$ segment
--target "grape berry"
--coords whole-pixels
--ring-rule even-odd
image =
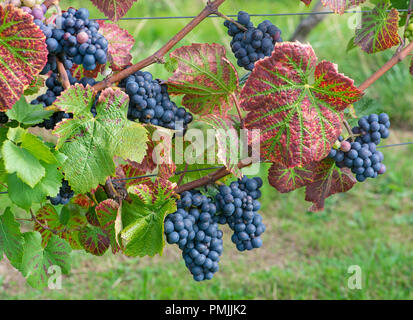
[[[61,186],[58,194],[54,197],[48,197],[52,205],[63,205],[67,204],[74,195],[74,193],[66,180],[63,179],[62,182],[62,186]]]

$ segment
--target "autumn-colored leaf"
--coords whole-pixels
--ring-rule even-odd
[[[311,46],[298,43],[285,42],[276,45],[271,57],[266,58],[257,62],[241,93],[241,105],[243,109],[249,112],[245,120],[246,129],[261,129],[261,156],[272,162],[280,162],[288,167],[304,166],[309,163],[320,161],[327,156],[333,144],[341,133],[341,125],[344,109],[350,104],[360,99],[362,92],[355,87],[353,80],[339,73],[335,64],[325,61],[317,63],[317,58]]]
[[[109,23],[99,20],[98,22],[100,26],[99,32],[108,40],[108,50],[110,66],[113,71],[121,71],[127,66],[131,65],[132,58],[131,51],[134,45],[135,41],[132,35],[130,35],[128,31],[119,27],[118,25]]]
[[[78,80],[80,80],[85,77],[90,78],[96,78],[102,70],[104,66],[105,65],[98,64],[94,70],[88,70],[84,69],[83,65],[81,65],[73,64],[72,68],[70,70],[72,75]]]
[[[383,3],[376,6],[372,11],[364,12],[362,14],[362,19],[361,26],[356,31],[356,35],[354,41],[355,44],[360,46],[366,53],[374,53],[386,50],[400,43],[400,39],[398,34],[399,20],[399,12],[394,8],[388,11],[389,5]]]
[[[352,7],[357,6],[365,2],[367,0],[321,0],[321,1],[324,6],[328,6],[336,13],[342,14],[346,11],[345,10]],[[305,0],[303,1],[307,4],[311,3],[311,1]]]
[[[314,181],[314,170],[317,165],[318,164],[313,162],[309,164],[304,167],[299,167],[289,168],[284,165],[280,163],[273,163],[269,170],[268,175],[268,180],[271,186],[272,186],[282,193],[287,193],[310,184]]]
[[[93,4],[111,20],[116,21],[123,17],[137,0],[91,0]]]
[[[226,51],[223,46],[216,44],[194,44],[176,49],[170,54],[170,58],[177,62],[174,73],[168,80],[168,87],[169,93],[177,95],[185,95],[181,103],[192,112],[200,115],[213,114],[225,115],[231,109],[233,102],[231,95],[238,91],[239,82],[237,73],[235,68],[226,57]]]
[[[32,16],[26,13],[22,10],[11,5],[0,6],[0,105],[0,111],[5,111],[12,108],[14,104],[18,101],[26,88],[31,84],[33,80],[41,71],[46,64],[48,51],[45,42],[45,36],[38,26],[34,24]]]
[[[34,226],[34,230],[39,232],[42,237],[42,245],[45,247],[49,241],[54,232],[61,238],[67,240],[71,247],[75,249],[79,248],[77,233],[78,229],[86,224],[86,221],[84,217],[77,214],[71,214],[68,220],[63,224],[60,220],[59,215],[53,206],[49,204],[46,204],[37,211],[36,216],[36,222]]]
[[[309,6],[310,5],[312,0],[300,0],[307,6]]]
[[[329,158],[320,162],[314,170],[314,182],[310,184],[306,187],[306,200],[314,203],[309,210],[314,212],[323,210],[324,208],[325,199],[333,194],[346,192],[352,188],[357,182],[350,169],[346,168],[341,169],[336,166],[334,160]]]
[[[85,209],[87,209],[90,207],[94,206],[95,203],[94,203],[92,199],[90,199],[87,195],[83,194],[78,194],[73,197],[72,201],[76,204]]]
[[[80,242],[85,250],[85,251],[97,256],[101,256],[106,252],[110,245],[110,240],[106,233],[104,233],[102,229],[98,227],[92,226],[86,226],[79,231],[79,238]]]
[[[119,214],[120,214],[119,205],[117,202],[111,199],[107,199],[96,206],[96,215],[103,231],[107,234],[110,240],[111,247],[114,254],[120,250],[118,243],[117,236],[115,229],[115,222]]]

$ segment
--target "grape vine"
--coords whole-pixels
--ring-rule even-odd
[[[45,270],[52,264],[58,264],[66,274],[70,269],[71,250],[81,250],[100,256],[109,250],[131,256],[152,256],[162,253],[165,243],[178,246],[185,264],[195,281],[211,280],[218,271],[227,231],[238,252],[250,251],[265,246],[265,222],[260,213],[261,188],[267,182],[256,174],[246,177],[244,168],[262,163],[270,163],[268,183],[282,193],[304,188],[306,200],[312,203],[311,211],[323,211],[326,198],[337,193],[347,192],[358,183],[385,174],[384,155],[377,148],[390,134],[390,116],[384,113],[367,115],[358,119],[350,105],[358,103],[366,89],[396,64],[409,56],[413,48],[411,26],[410,21],[412,2],[404,24],[396,9],[389,4],[378,4],[370,13],[364,13],[351,44],[371,54],[398,46],[394,56],[359,87],[332,62],[319,60],[310,44],[283,42],[280,29],[267,19],[255,27],[248,12],[239,11],[236,22],[218,11],[225,0],[209,1],[200,13],[156,52],[136,64],[132,64],[133,37],[115,23],[131,6],[120,0],[113,12],[97,3],[97,7],[113,22],[94,21],[86,8],[60,8],[58,1],[10,0],[0,4],[0,48],[10,67],[0,71],[0,130],[1,158],[0,193],[7,198],[7,206],[0,216],[0,258],[5,254],[14,267],[20,270],[32,286],[41,288],[47,285]],[[179,42],[212,14],[225,19],[222,27],[232,39],[230,53],[220,44],[193,44],[177,48]],[[195,153],[191,139],[198,133],[206,133],[209,127],[213,128],[214,145],[203,145],[195,161],[188,161],[187,155]],[[171,77],[161,81],[144,68],[156,63],[164,64]],[[17,207],[24,210],[33,224],[33,231],[21,232]],[[342,13],[345,7],[331,3],[333,12]],[[213,172],[201,174],[212,166],[204,163],[206,159],[215,165]],[[252,72],[242,76],[233,61],[241,68]],[[359,124],[352,129],[347,122],[356,120]],[[240,129],[247,132],[246,142],[242,140]],[[49,259],[38,260],[43,253]],[[402,29],[404,39],[397,34]]]

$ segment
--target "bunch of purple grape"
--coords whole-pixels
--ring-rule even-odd
[[[348,167],[356,176],[357,181],[362,182],[369,178],[374,178],[386,172],[386,167],[383,163],[384,157],[382,153],[376,149],[381,140],[388,138],[389,134],[390,123],[389,116],[383,112],[381,115],[373,114],[363,117],[359,120],[358,125],[352,129],[353,134],[358,136],[353,143],[350,139],[344,140],[342,136],[339,137],[340,149],[336,149],[332,148],[328,156],[336,161],[336,165],[341,168]]]
[[[55,23],[46,25],[39,19],[35,19],[34,21],[44,33],[46,37],[46,42],[49,53],[48,62],[42,72],[42,74],[46,74],[50,71],[57,72],[56,59],[60,59],[64,64],[66,69],[71,69],[73,63],[83,66],[85,70],[95,70],[98,64],[106,64],[107,58],[108,42],[103,35],[99,33],[99,24],[93,20],[89,20],[89,11],[84,8],[78,10],[70,8],[60,16],[55,19]]]
[[[228,29],[228,34],[233,38],[231,42],[231,48],[234,54],[237,59],[237,63],[239,66],[251,71],[254,67],[255,62],[267,56],[271,56],[274,47],[277,42],[282,42],[281,34],[281,30],[274,25],[268,20],[266,20],[259,24],[257,28],[255,28],[248,13],[241,11],[238,14],[237,22],[248,30],[242,30],[235,24],[227,20],[223,23]]]

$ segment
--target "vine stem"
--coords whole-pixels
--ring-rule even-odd
[[[180,186],[176,189],[176,193],[180,193],[204,186],[213,183],[231,173],[230,171],[229,171],[225,168],[221,168],[211,174],[209,174],[199,179]],[[252,164],[252,159],[250,158],[246,158],[248,159],[241,160],[238,164],[238,168],[241,169],[248,166]]]
[[[240,29],[244,31],[248,31],[248,29],[244,26],[239,23],[233,19],[225,15],[219,11],[218,10],[214,13],[220,17],[224,18],[224,19],[233,23]]]
[[[62,85],[64,89],[68,89],[70,86],[70,82],[65,68],[63,63],[58,59],[57,60],[57,66],[58,70],[61,80]]]
[[[239,101],[235,93],[232,93],[231,96],[233,100],[237,110],[240,122],[240,125],[241,129],[244,129],[244,119],[243,119],[240,106]]]
[[[182,29],[160,49],[153,54],[128,68],[123,70],[104,80],[100,82],[93,86],[94,91],[100,91],[110,86],[114,83],[118,82],[125,78],[146,67],[155,63],[164,63],[164,56],[181,40],[196,27],[205,19],[212,14],[217,13],[219,6],[223,4],[226,0],[215,0],[207,3],[206,7],[199,13],[197,17],[190,22]]]
[[[354,135],[352,131],[352,129],[347,120],[343,120],[343,123],[350,137],[352,142],[356,141],[355,140]]]
[[[412,41],[409,45],[404,48],[404,49],[394,56],[385,64],[370,77],[365,81],[358,87],[359,90],[364,91],[369,87],[381,77],[394,66],[406,58],[410,53],[413,49],[413,43]]]

